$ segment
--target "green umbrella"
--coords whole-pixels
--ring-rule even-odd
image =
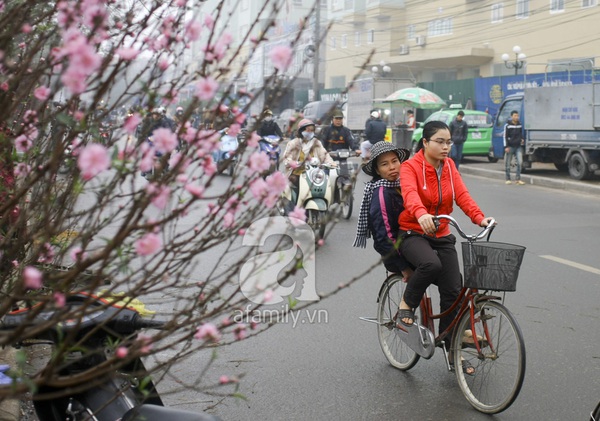
[[[397,91],[386,97],[383,101],[389,103],[403,105],[419,109],[438,109],[443,107],[447,104],[436,94],[423,88],[415,87],[405,88]]]

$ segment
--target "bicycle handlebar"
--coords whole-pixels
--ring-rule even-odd
[[[488,226],[483,229],[479,234],[466,234],[461,228],[457,221],[452,216],[448,215],[438,215],[433,219],[438,222],[440,219],[444,219],[448,220],[451,225],[454,226],[460,235],[460,236],[469,241],[473,242],[479,240],[483,238],[487,235],[488,236],[487,241],[489,238],[496,225],[496,221],[492,218]]]

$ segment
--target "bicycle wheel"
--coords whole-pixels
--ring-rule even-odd
[[[421,357],[412,350],[400,339],[394,318],[397,312],[404,292],[405,284],[400,276],[396,276],[389,279],[380,292],[378,303],[378,336],[381,348],[384,354],[392,366],[404,371],[408,370],[414,366]],[[416,315],[420,315],[418,308]]]
[[[515,319],[508,309],[498,302],[488,301],[478,304],[475,314],[474,330],[471,339],[467,339],[470,333],[465,331],[472,329],[470,315],[468,311],[463,315],[456,329],[452,348],[454,352],[454,364],[459,385],[463,393],[471,405],[480,412],[491,414],[498,413],[508,408],[514,401],[518,395],[524,379],[526,362],[526,355],[524,342],[521,330]],[[463,360],[469,363],[475,370],[474,374],[468,375],[460,368]],[[474,345],[467,342],[474,342],[474,337],[480,342],[481,350],[479,355]]]

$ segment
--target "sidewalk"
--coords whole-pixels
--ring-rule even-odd
[[[560,172],[551,164],[542,164],[534,163],[532,168],[521,174],[521,179],[528,185],[532,185],[586,194],[596,195],[600,195],[600,177],[596,176],[590,180],[580,181],[570,178],[568,174]],[[473,157],[464,159],[460,166],[460,170],[461,174],[478,176],[498,180],[503,182],[505,179],[505,172],[504,161],[500,160],[496,163],[489,163],[486,158]],[[514,182],[514,169],[512,169],[511,176]]]

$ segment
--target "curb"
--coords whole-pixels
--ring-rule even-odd
[[[531,185],[580,193],[594,195],[600,195],[600,183],[590,183],[558,179],[522,173],[520,179]],[[501,171],[490,169],[481,168],[476,166],[465,164],[460,165],[460,174],[465,174],[501,180],[505,180],[505,174]]]

